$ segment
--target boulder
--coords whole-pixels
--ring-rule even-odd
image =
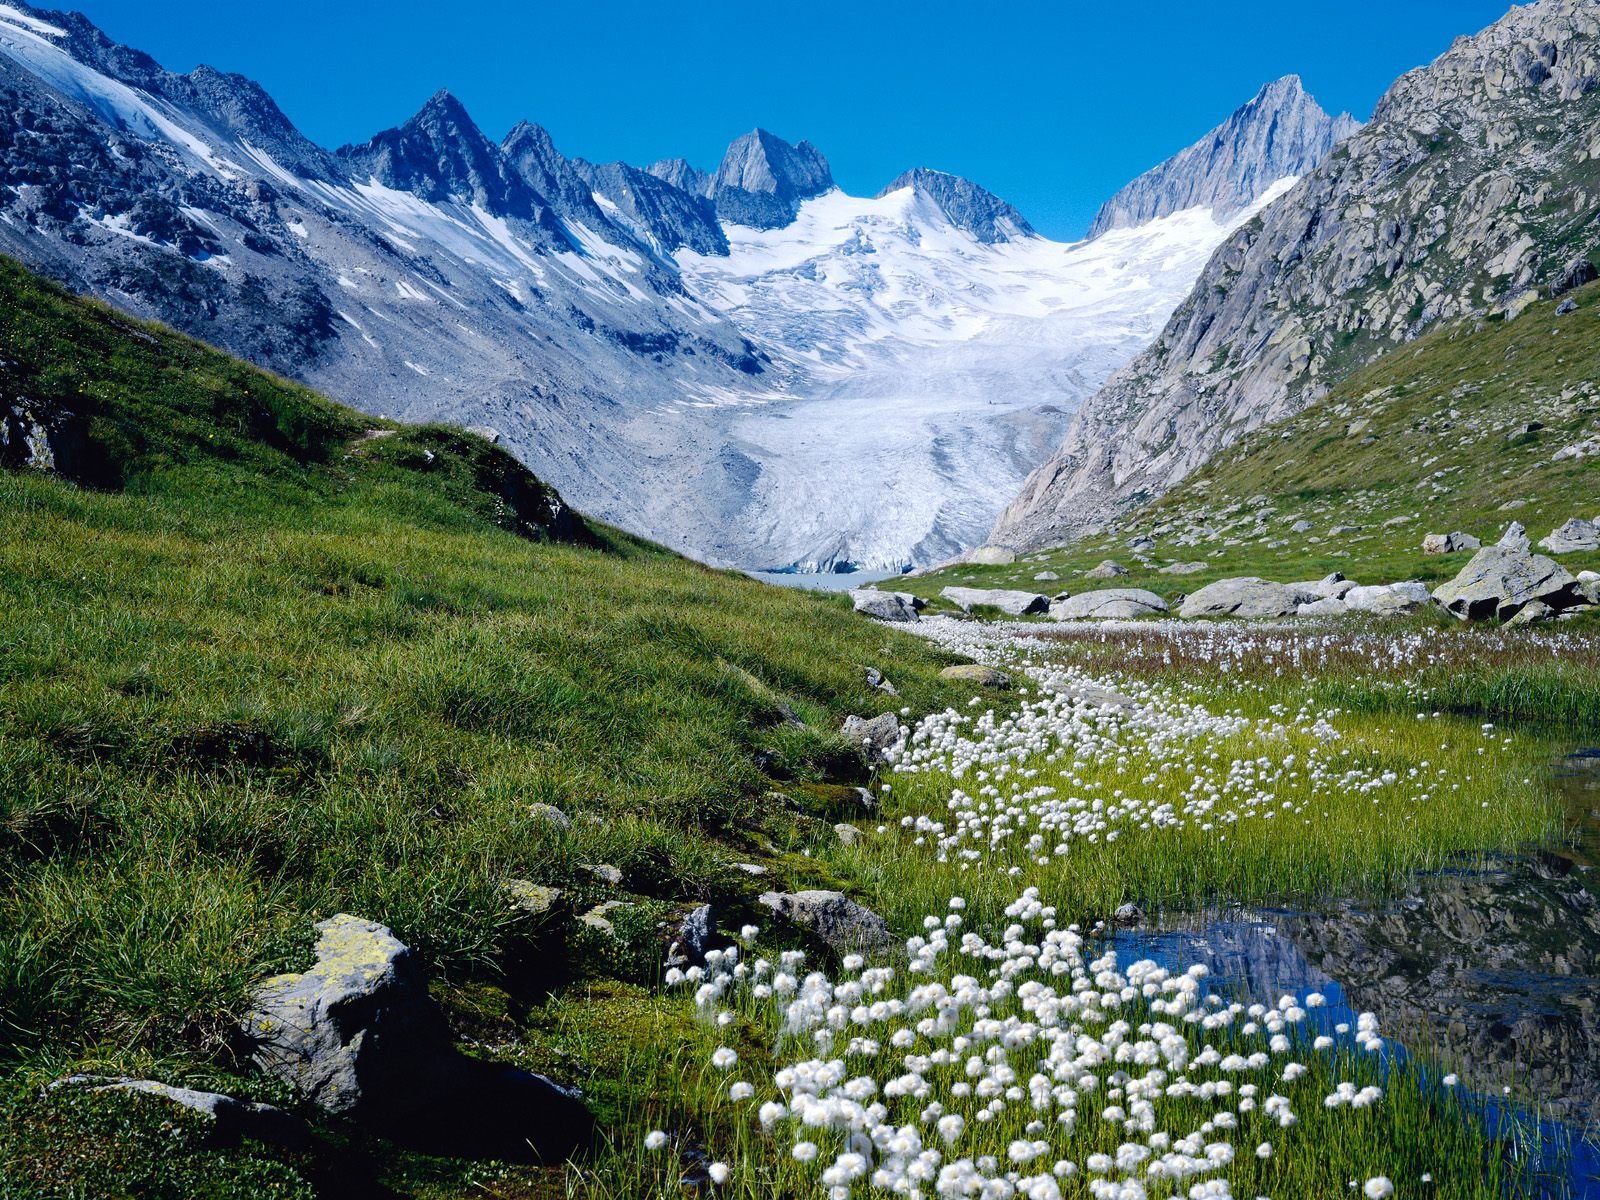
[[[1496,547],[1501,549],[1514,551],[1526,554],[1531,550],[1531,544],[1524,526],[1519,522],[1513,521],[1506,529]]]
[[[1299,593],[1285,585],[1253,577],[1242,577],[1216,581],[1186,597],[1179,611],[1180,616],[1187,619],[1226,616],[1249,617],[1281,617],[1295,614],[1302,599]],[[1304,599],[1309,602],[1321,597],[1311,596]]]
[[[1111,579],[1129,574],[1128,569],[1121,564],[1113,560],[1104,560],[1095,567],[1083,573],[1084,578],[1096,580]]]
[[[1049,609],[1050,602],[1047,596],[1027,591],[995,589],[983,589],[948,586],[941,590],[941,596],[955,603],[965,611],[970,612],[973,607],[984,606],[997,608],[1010,615],[1019,616],[1042,613]]]
[[[849,823],[838,823],[832,826],[841,846],[851,847],[857,844],[864,835],[859,827]]]
[[[548,824],[562,831],[570,830],[572,826],[571,818],[560,809],[547,803],[537,802],[529,805],[529,816],[534,819]]]
[[[554,911],[562,896],[560,889],[534,883],[530,880],[513,878],[505,881],[502,887],[512,907],[525,916],[544,917]]]
[[[1481,549],[1481,542],[1471,535],[1458,531],[1447,534],[1430,533],[1423,538],[1422,549],[1425,554],[1433,555]]]
[[[291,1146],[300,1146],[308,1141],[306,1130],[300,1122],[281,1109],[265,1103],[243,1100],[227,1094],[175,1086],[154,1080],[117,1076],[74,1074],[53,1081],[47,1088],[76,1087],[95,1092],[118,1091],[153,1096],[209,1118],[213,1125],[207,1139],[217,1145],[232,1146],[244,1137]]]
[[[1364,527],[1359,525],[1334,525],[1329,531],[1330,536],[1341,536],[1361,532]]]
[[[1290,526],[1291,532],[1300,533],[1305,533],[1311,531],[1314,527],[1310,521],[1302,519],[1296,521]]]
[[[1342,598],[1331,596],[1327,596],[1311,602],[1300,604],[1297,609],[1297,616],[1327,616],[1342,615],[1348,612],[1349,608]]]
[[[915,622],[919,619],[915,607],[899,593],[885,592],[874,589],[854,589],[849,592],[855,611],[878,620],[903,623]]]
[[[939,677],[948,681],[970,683],[978,686],[1007,691],[1012,685],[1010,677],[1001,671],[979,664],[964,664],[944,668]]]
[[[759,896],[759,902],[793,924],[808,930],[837,953],[883,950],[892,946],[896,940],[883,917],[836,891],[813,890],[796,893],[767,892]]]
[[[1425,585],[1413,582],[1351,588],[1342,598],[1348,609],[1383,616],[1407,615],[1431,603],[1431,597]]]
[[[1562,554],[1578,552],[1592,552],[1600,549],[1600,528],[1593,522],[1579,518],[1568,520],[1539,543],[1541,548],[1552,554]]]
[[[1600,572],[1589,570],[1579,571],[1577,578],[1580,583],[1590,583],[1600,581]]]
[[[1049,615],[1053,620],[1098,619],[1128,619],[1163,614],[1169,611],[1166,602],[1154,593],[1139,589],[1124,588],[1092,591],[1054,602],[1049,606]]]
[[[243,1026],[260,1068],[315,1105],[432,1152],[546,1159],[568,1155],[592,1136],[593,1120],[577,1096],[543,1077],[505,1065],[469,1059],[455,1048],[443,1012],[431,997],[417,956],[385,927],[344,913],[317,924],[316,962],[308,971],[269,978],[253,992]]]
[[[1570,590],[1577,581],[1553,560],[1501,545],[1482,548],[1453,580],[1434,590],[1434,599],[1455,615],[1464,620],[1496,617],[1506,621],[1530,601],[1541,600],[1557,608],[1566,606],[1561,601],[1570,599]]]
[[[1042,571],[1032,576],[1033,581],[1040,582],[1052,582],[1059,581],[1060,577],[1056,572],[1050,571]]]
[[[1539,600],[1534,600],[1525,605],[1505,623],[1507,627],[1518,627],[1553,620],[1557,615],[1556,610]]]
[[[845,739],[861,747],[864,756],[870,765],[877,765],[887,759],[889,750],[899,742],[901,736],[898,716],[890,712],[867,719],[852,714],[846,717],[841,732]]]
[[[1002,547],[989,545],[977,548],[967,555],[965,561],[975,565],[1010,565],[1016,561],[1016,555],[1012,550]]]
[[[1208,564],[1203,561],[1191,561],[1174,563],[1160,569],[1160,573],[1174,575],[1187,575],[1199,573],[1207,570]]]
[[[898,695],[897,689],[883,674],[880,669],[873,667],[867,667],[865,673],[865,678],[868,686],[876,690],[880,690],[890,695]]]

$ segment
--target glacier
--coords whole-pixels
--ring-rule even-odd
[[[988,245],[952,224],[930,199],[910,186],[870,200],[836,190],[802,203],[795,221],[779,229],[728,227],[729,255],[676,254],[687,289],[789,365],[787,393],[689,394],[682,405],[717,410],[699,417],[752,466],[748,500],[739,511],[751,559],[738,565],[802,571],[897,570],[941,561],[978,544],[1031,469],[1058,444],[1077,405],[1155,337],[1225,236],[1289,190],[1293,176],[1271,186],[1253,205],[1224,220],[1199,207],[1079,243],[1059,243],[1034,234]]]

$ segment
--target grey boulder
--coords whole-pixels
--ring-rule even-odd
[[[1307,597],[1286,585],[1253,577],[1242,577],[1216,581],[1186,597],[1179,611],[1180,616],[1187,619],[1225,616],[1248,617],[1281,617],[1295,614],[1302,600],[1309,602],[1321,597],[1314,596]]]
[[[1600,549],[1600,528],[1595,523],[1575,517],[1567,521],[1539,543],[1541,548],[1552,554],[1562,554],[1578,552],[1592,552]]]
[[[1017,616],[1029,615],[1046,612],[1050,605],[1049,597],[1039,594],[1020,590],[982,589],[948,586],[941,591],[941,595],[969,613],[973,607],[984,606],[997,608],[1010,615]]]
[[[967,555],[966,562],[976,565],[1010,565],[1016,561],[1016,553],[1007,548],[996,546],[984,546],[978,548]]]
[[[899,593],[885,592],[874,589],[857,589],[849,592],[855,611],[883,621],[905,623],[915,622],[919,619],[914,605]]]
[[[1110,579],[1129,574],[1128,569],[1121,564],[1113,560],[1104,560],[1095,567],[1084,573],[1084,578],[1096,580]]]
[[[1335,596],[1326,596],[1314,601],[1301,603],[1297,609],[1297,616],[1328,616],[1343,615],[1350,611],[1349,607],[1342,598]]]
[[[567,1155],[592,1137],[592,1118],[576,1095],[545,1078],[509,1066],[469,1059],[456,1050],[443,1012],[430,995],[418,957],[384,926],[344,913],[317,924],[316,962],[308,971],[269,978],[254,991],[244,1025],[259,1066],[268,1074],[291,1085],[302,1098],[331,1113],[346,1116],[429,1151],[454,1154],[487,1153],[500,1157],[548,1159]]]
[[[1425,536],[1421,547],[1425,554],[1433,555],[1481,549],[1481,542],[1471,535],[1458,531],[1447,534],[1430,533]]]
[[[1558,608],[1576,582],[1573,576],[1551,559],[1499,545],[1482,548],[1453,580],[1435,590],[1433,599],[1462,620],[1478,620],[1493,617],[1506,621],[1531,601],[1540,600]]]
[[[1531,551],[1531,544],[1524,526],[1519,522],[1513,521],[1507,528],[1497,544],[1497,548],[1525,553]]]
[[[846,717],[841,731],[844,738],[861,748],[869,763],[875,765],[886,760],[891,748],[899,742],[901,735],[898,717],[890,711],[868,719],[853,714]]]
[[[1123,589],[1106,589],[1084,593],[1062,600],[1057,600],[1049,606],[1049,616],[1055,620],[1098,619],[1127,619],[1164,614],[1169,611],[1167,604],[1156,594],[1145,590],[1127,588]]]
[[[1425,585],[1414,582],[1352,588],[1343,595],[1343,601],[1349,610],[1384,616],[1408,615],[1431,603],[1431,597]]]
[[[1204,572],[1209,567],[1205,561],[1190,561],[1173,563],[1165,567],[1160,568],[1160,573],[1172,575],[1189,575]]]
[[[811,890],[795,893],[767,892],[758,897],[760,902],[788,921],[809,931],[830,948],[839,953],[883,950],[893,945],[896,940],[883,917],[836,891]]]

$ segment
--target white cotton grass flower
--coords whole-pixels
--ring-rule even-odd
[[[731,1175],[731,1168],[724,1162],[718,1161],[710,1164],[707,1169],[707,1173],[712,1183],[719,1186],[726,1183]]]
[[[735,1102],[741,1102],[752,1098],[755,1093],[755,1088],[751,1083],[744,1081],[739,1081],[731,1084],[729,1090],[729,1099]]]
[[[646,1134],[644,1141],[645,1148],[649,1151],[658,1151],[666,1147],[668,1143],[668,1135],[662,1130],[653,1130]]]
[[[730,1070],[738,1061],[738,1054],[731,1047],[720,1047],[711,1055],[711,1063],[713,1067],[721,1071]]]
[[[816,1160],[819,1152],[816,1143],[808,1141],[802,1141],[795,1144],[791,1151],[791,1155],[795,1161],[804,1164],[808,1164]]]
[[[1391,1181],[1385,1176],[1377,1176],[1367,1180],[1363,1188],[1364,1195],[1370,1200],[1385,1200],[1394,1195],[1395,1189]]]

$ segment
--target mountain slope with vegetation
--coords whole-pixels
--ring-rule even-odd
[[[345,910],[388,925],[430,965],[438,991],[471,1028],[498,1027],[474,1003],[499,1013],[579,977],[654,977],[665,949],[662,929],[688,906],[715,898],[735,920],[764,888],[832,883],[802,851],[868,777],[858,753],[836,734],[843,715],[941,703],[943,653],[856,618],[842,600],[779,589],[707,569],[579,517],[500,448],[451,428],[382,425],[162,328],[77,299],[0,260],[0,407],[12,469],[0,471],[0,826],[0,1059],[12,1081],[0,1096],[1,1194],[193,1195],[171,1163],[105,1101],[40,1100],[38,1084],[74,1066],[259,1093],[272,1085],[243,1071],[234,1029],[249,987],[304,958],[313,922]],[[633,916],[598,964],[566,941],[571,911],[621,895]],[[561,889],[555,912],[531,915],[510,881]],[[900,698],[867,686],[867,667],[890,669]],[[273,1167],[238,1194],[271,1195]],[[578,1054],[543,1066],[557,1076],[594,1056]],[[765,865],[760,883],[734,862]],[[588,864],[618,868],[609,885]]]

